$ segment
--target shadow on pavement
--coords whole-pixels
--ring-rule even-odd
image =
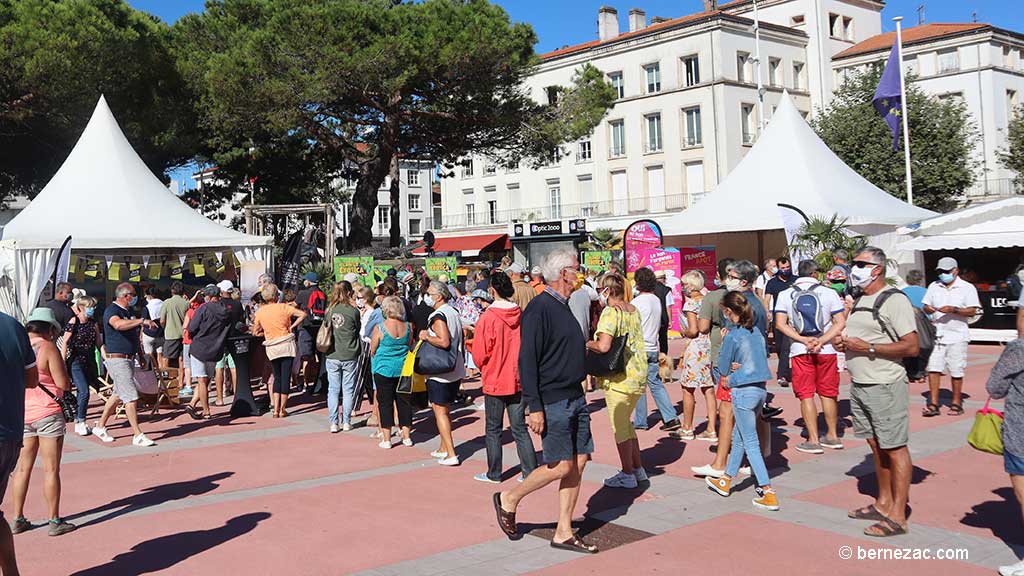
[[[960,521],[964,525],[991,530],[993,535],[1009,545],[1016,544],[1019,553],[1024,552],[1024,529],[1021,525],[1021,504],[1017,502],[1012,489],[1008,487],[1000,487],[991,492],[1000,499],[983,502],[972,506],[971,511],[966,513]]]
[[[79,525],[82,528],[117,518],[123,515],[193,496],[198,496],[214,491],[219,485],[218,481],[234,476],[234,472],[226,471],[187,481],[167,484],[146,488],[134,495],[114,501],[99,507],[77,513],[66,517],[67,521],[107,512],[109,513]]]

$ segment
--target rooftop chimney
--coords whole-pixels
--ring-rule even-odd
[[[644,29],[647,25],[645,12],[641,9],[637,8],[632,8],[629,12],[629,31],[633,32]]]
[[[709,12],[718,11],[718,4],[717,0],[704,0],[704,11]]]
[[[619,35],[619,26],[617,10],[613,7],[601,6],[598,12],[598,34],[601,41],[611,40],[615,38]]]
[[[660,23],[667,22],[669,19],[665,17],[659,16],[655,16],[651,18],[651,25],[659,24]]]

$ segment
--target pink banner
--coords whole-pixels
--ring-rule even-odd
[[[715,288],[714,282],[717,272],[717,264],[715,246],[703,246],[699,247],[678,248],[681,259],[681,268],[682,274],[691,270],[700,270],[705,274],[706,280],[705,286],[710,290]]]
[[[681,272],[681,255],[679,250],[673,248],[665,249],[641,249],[636,251],[637,265],[630,273],[641,267],[647,267],[655,272],[664,271],[666,276],[665,284],[672,290],[672,300],[669,306],[670,329],[677,332],[681,329],[679,318],[683,301],[682,289],[680,280]]]

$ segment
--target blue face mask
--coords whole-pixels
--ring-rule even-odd
[[[137,304],[138,300],[138,296],[136,295],[137,296],[133,296],[132,299],[129,304],[130,306],[134,306]]]
[[[955,279],[953,273],[944,273],[939,275],[939,280],[944,284],[951,284]]]
[[[717,278],[716,277],[713,281],[714,286],[717,287],[721,287],[721,283],[719,279]]]
[[[95,308],[90,307],[85,309],[85,314],[87,318],[94,318]]]

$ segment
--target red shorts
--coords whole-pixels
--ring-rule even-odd
[[[801,400],[811,398],[816,394],[822,397],[837,398],[839,393],[839,387],[840,379],[838,370],[836,354],[804,354],[790,357],[792,372],[792,387],[797,398]]]
[[[731,403],[732,399],[731,388],[725,388],[719,383],[717,387],[716,393],[716,397],[718,401]]]

